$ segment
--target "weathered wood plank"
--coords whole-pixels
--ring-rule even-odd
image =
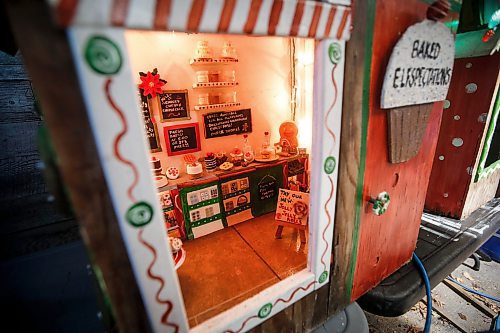
[[[0,63],[0,80],[3,81],[10,81],[29,80],[29,77],[23,65],[1,65]]]
[[[61,245],[80,239],[80,235],[78,226],[75,220],[67,220],[47,225],[40,228],[34,228],[6,236],[0,236],[0,241],[2,245],[0,248],[0,259],[4,260],[10,258],[31,253],[34,252],[44,250],[54,246]]]
[[[302,323],[301,332],[309,332],[315,329],[320,325],[326,321],[328,317],[328,305],[330,292],[330,288],[327,284],[321,288],[313,293],[310,294],[305,297],[299,302],[294,305],[294,314],[301,313],[302,317]]]
[[[24,197],[29,196],[45,194],[47,191],[43,178],[42,172],[39,168],[40,162],[40,156],[36,153],[27,153],[12,157],[0,159],[0,186],[2,190],[0,193],[0,202],[11,200],[20,199]]]
[[[297,329],[294,317],[294,307],[290,306],[277,314],[260,325],[249,331],[249,333],[263,333],[288,332],[292,333],[299,332]]]
[[[13,56],[6,53],[2,51],[0,51],[0,65],[16,65],[23,64],[23,61],[21,53],[19,51]]]
[[[430,114],[432,110],[433,103],[415,105],[396,108],[388,110],[389,146],[389,159],[391,163],[400,163],[408,161],[417,154],[420,148]]]
[[[364,156],[363,149],[365,142],[363,135],[363,81],[369,82],[369,73],[364,72],[369,69],[372,30],[374,11],[374,1],[365,1],[355,0],[352,5],[356,10],[354,17],[352,36],[346,45],[345,66],[344,87],[343,110],[350,110],[347,112],[343,112],[340,145],[340,153],[337,202],[333,246],[333,264],[331,273],[330,284],[328,313],[329,317],[342,309],[350,303],[350,279],[353,261],[357,248],[357,233],[359,225],[356,218],[357,196],[357,186],[363,183],[364,169]]]
[[[120,332],[147,332],[151,329],[121,235],[100,162],[80,91],[77,77],[65,32],[54,28],[47,2],[42,1],[16,0],[4,1],[12,26],[13,33],[22,52],[26,66],[37,89],[37,93],[58,159],[62,174],[78,218],[83,238],[91,254],[92,261],[100,271],[106,283],[106,289]],[[21,140],[9,137],[11,146]],[[58,84],[53,84],[56,76]]]
[[[454,282],[444,279],[443,283],[452,290],[459,296],[475,307],[489,317],[494,318],[498,314],[482,303],[471,293],[464,289],[460,286]]]
[[[432,307],[435,312],[436,312],[442,317],[448,321],[451,324],[457,328],[460,332],[467,333],[468,331],[469,330],[457,321],[453,320],[453,315],[451,314],[442,307],[434,303]],[[421,302],[426,305],[427,305],[427,301],[423,300]]]
[[[0,144],[2,148],[1,157],[2,159],[11,158],[22,155],[31,155],[37,153],[37,139],[36,137],[40,122],[36,121],[31,121],[31,122],[3,124],[0,124]]]
[[[380,95],[386,66],[394,46],[402,34],[409,26],[425,19],[427,5],[417,0],[408,0],[403,7],[398,0],[376,2],[376,16],[370,78],[369,115],[367,138],[366,163],[360,219],[360,228],[358,252],[351,300],[355,300],[411,259],[411,254],[415,248],[430,174],[438,136],[442,110],[442,102],[434,104],[419,152],[415,157],[405,163],[391,164],[388,157],[388,132],[387,111],[380,109]],[[387,191],[391,198],[390,207],[383,216],[376,216],[372,211],[369,199],[376,196],[383,191]]]
[[[469,186],[476,186],[480,190],[489,184],[489,180],[476,185],[472,184],[475,170],[476,161],[480,152],[482,138],[485,131],[486,119],[494,92],[499,71],[483,71],[477,69],[484,68],[500,68],[500,54],[495,56],[487,56],[471,58],[456,59],[447,99],[450,106],[443,111],[442,122],[428,190],[425,205],[426,210],[436,214],[448,216],[458,219],[463,219],[475,209],[479,207],[484,201],[473,209],[468,208],[466,215],[464,209]],[[476,92],[466,93],[466,86],[471,83],[477,84]],[[493,184],[494,189],[486,195],[492,198],[497,185]],[[453,145],[454,138],[463,140],[455,142],[457,146]]]
[[[34,121],[40,121],[41,119],[35,109],[35,101],[30,81],[0,81],[0,124],[7,123]],[[0,74],[2,69],[0,65]]]
[[[15,233],[30,229],[43,227],[43,226],[68,220],[74,218],[60,211],[55,202],[51,200],[48,193],[44,193],[39,195],[25,196],[18,199],[0,201],[0,216],[3,216],[0,220],[0,237],[11,235]]]

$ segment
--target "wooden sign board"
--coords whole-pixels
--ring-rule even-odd
[[[285,222],[290,223],[296,225],[306,225],[308,220],[309,210],[309,194],[302,192],[288,190],[284,189],[280,189],[279,192],[278,201],[275,218],[276,220]]]
[[[164,129],[164,133],[167,151],[168,156],[180,155],[200,151],[201,149],[199,134],[199,128],[197,123],[189,123],[180,125],[165,127]]]
[[[143,95],[139,90],[140,102],[146,135],[146,136],[151,152],[159,152],[162,150],[158,134],[157,125],[153,121],[153,117],[151,99]]]
[[[243,110],[216,112],[210,113],[203,115],[205,138],[212,138],[232,135],[248,133],[252,132],[252,128],[251,109],[241,109]]]
[[[410,26],[399,40],[393,50],[386,71],[381,96],[381,109],[442,101],[446,98],[451,78],[455,52],[453,36],[448,28],[440,22],[425,20],[414,25]]]
[[[158,94],[158,100],[160,113],[162,122],[166,122],[187,119],[191,119],[189,112],[189,107],[188,90],[173,90],[171,91],[166,91],[161,94]]]

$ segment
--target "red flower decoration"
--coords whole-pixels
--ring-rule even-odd
[[[160,79],[160,75],[158,74],[152,73],[148,71],[146,75],[144,76],[140,76],[141,81],[142,81],[138,88],[142,89],[143,96],[155,97],[156,95],[157,94],[162,92],[161,86],[165,85],[166,81]]]

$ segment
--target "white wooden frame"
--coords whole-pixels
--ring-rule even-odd
[[[111,192],[112,201],[131,263],[154,332],[244,332],[259,324],[329,281],[338,170],[339,148],[345,44],[343,40],[324,39],[316,43],[314,67],[313,142],[311,158],[311,176],[309,246],[308,265],[306,269],[283,280],[245,301],[189,330],[186,314],[162,216],[156,188],[150,171],[149,152],[132,72],[123,28],[75,24],[67,29],[84,99],[106,179]]]

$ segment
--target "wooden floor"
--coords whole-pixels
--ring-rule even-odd
[[[305,268],[307,264],[307,246],[303,245],[297,253],[297,231],[292,228],[284,228],[282,238],[278,240],[274,238],[276,227],[274,223],[274,212],[233,226],[195,240],[185,242],[184,247],[187,253],[187,259],[177,272],[179,278],[190,325],[192,327],[255,295],[264,289]]]

